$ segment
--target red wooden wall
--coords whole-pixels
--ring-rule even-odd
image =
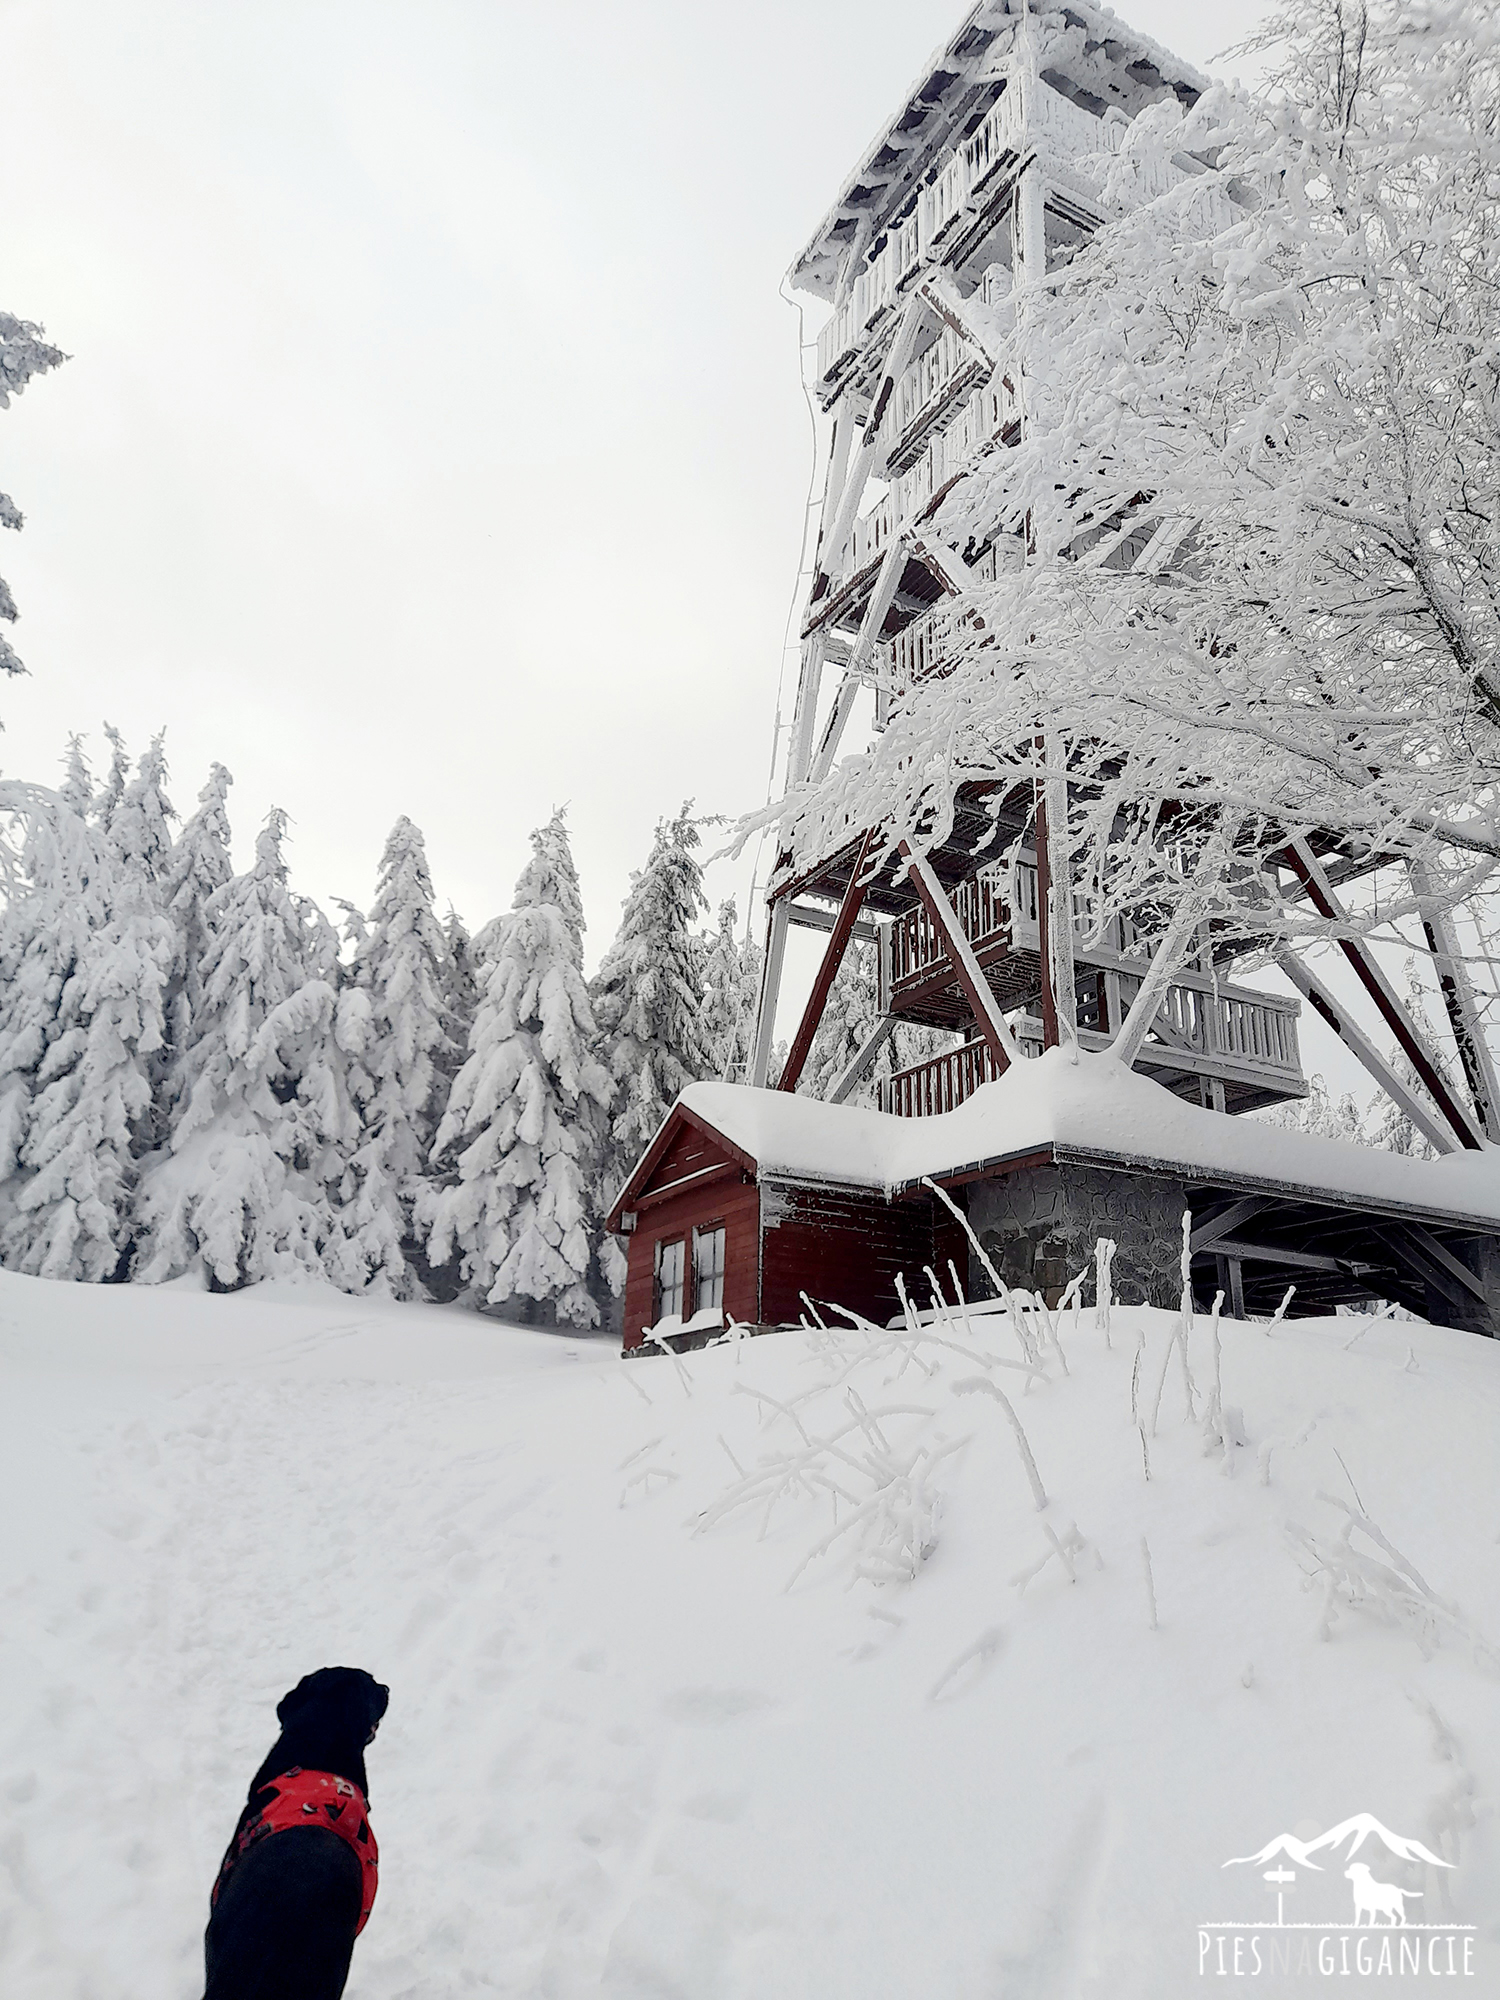
[[[655,1250],[658,1242],[682,1238],[691,1289],[692,1231],[722,1222],[726,1229],[724,1304],[726,1314],[749,1324],[758,1320],[759,1244],[759,1191],[744,1169],[707,1135],[684,1123],[636,1198],[636,1228],[628,1240],[628,1263],[624,1319],[624,1347],[639,1347],[643,1328],[654,1323]],[[671,1185],[706,1169],[717,1170],[672,1192]],[[686,1317],[698,1309],[688,1289]]]
[[[915,1302],[925,1306],[928,1287],[922,1268],[934,1259],[931,1197],[887,1202],[879,1193],[811,1188],[777,1181],[762,1188],[763,1268],[761,1319],[768,1324],[798,1321],[806,1313],[800,1295],[804,1289],[814,1302],[833,1302],[882,1325],[901,1310],[894,1278],[900,1271]]]
[[[724,1223],[726,1234],[725,1313],[746,1324],[795,1324],[806,1312],[800,1295],[843,1306],[881,1325],[901,1311],[895,1280],[899,1271],[916,1305],[927,1307],[930,1287],[923,1268],[932,1263],[950,1294],[949,1257],[967,1282],[968,1245],[960,1224],[928,1195],[888,1202],[875,1191],[833,1190],[772,1180],[758,1187],[750,1170],[714,1138],[683,1121],[644,1186],[634,1192],[636,1226],[629,1238],[623,1345],[640,1347],[643,1329],[653,1323],[656,1244],[681,1238],[691,1287],[692,1230]],[[689,1288],[684,1317],[698,1310]]]

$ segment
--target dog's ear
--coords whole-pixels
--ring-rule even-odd
[[[315,1699],[319,1691],[318,1684],[327,1670],[319,1670],[314,1673],[304,1676],[295,1687],[286,1694],[276,1706],[277,1720],[285,1726],[289,1719],[309,1702]]]
[[[372,1682],[369,1696],[370,1718],[371,1727],[377,1724],[383,1717],[389,1705],[389,1688],[383,1684]]]

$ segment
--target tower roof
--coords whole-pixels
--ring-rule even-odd
[[[831,301],[837,289],[841,259],[862,235],[866,248],[905,209],[933,167],[993,102],[1001,86],[999,65],[1010,55],[1028,0],[976,0],[953,35],[926,62],[896,115],[881,129],[791,269],[790,280],[798,288]],[[1068,0],[1068,5],[1030,8],[1038,66],[1047,83],[1098,114],[1112,105],[1128,116],[1169,94],[1189,104],[1207,87],[1207,77],[1091,0]]]

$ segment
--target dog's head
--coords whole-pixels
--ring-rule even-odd
[[[389,1703],[389,1689],[360,1668],[335,1667],[320,1669],[306,1676],[278,1702],[276,1714],[285,1732],[322,1733],[351,1738],[362,1747],[373,1740]]]

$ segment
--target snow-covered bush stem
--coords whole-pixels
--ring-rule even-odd
[[[1000,1404],[1014,1435],[1037,1510],[1044,1511],[1049,1503],[1024,1429],[1012,1403],[1000,1388],[986,1377],[974,1377],[953,1384],[955,1394],[979,1393],[988,1395]]]
[[[1140,1539],[1140,1547],[1147,1604],[1149,1629],[1155,1632],[1158,1628],[1158,1618],[1151,1557],[1147,1538],[1143,1535]]]

